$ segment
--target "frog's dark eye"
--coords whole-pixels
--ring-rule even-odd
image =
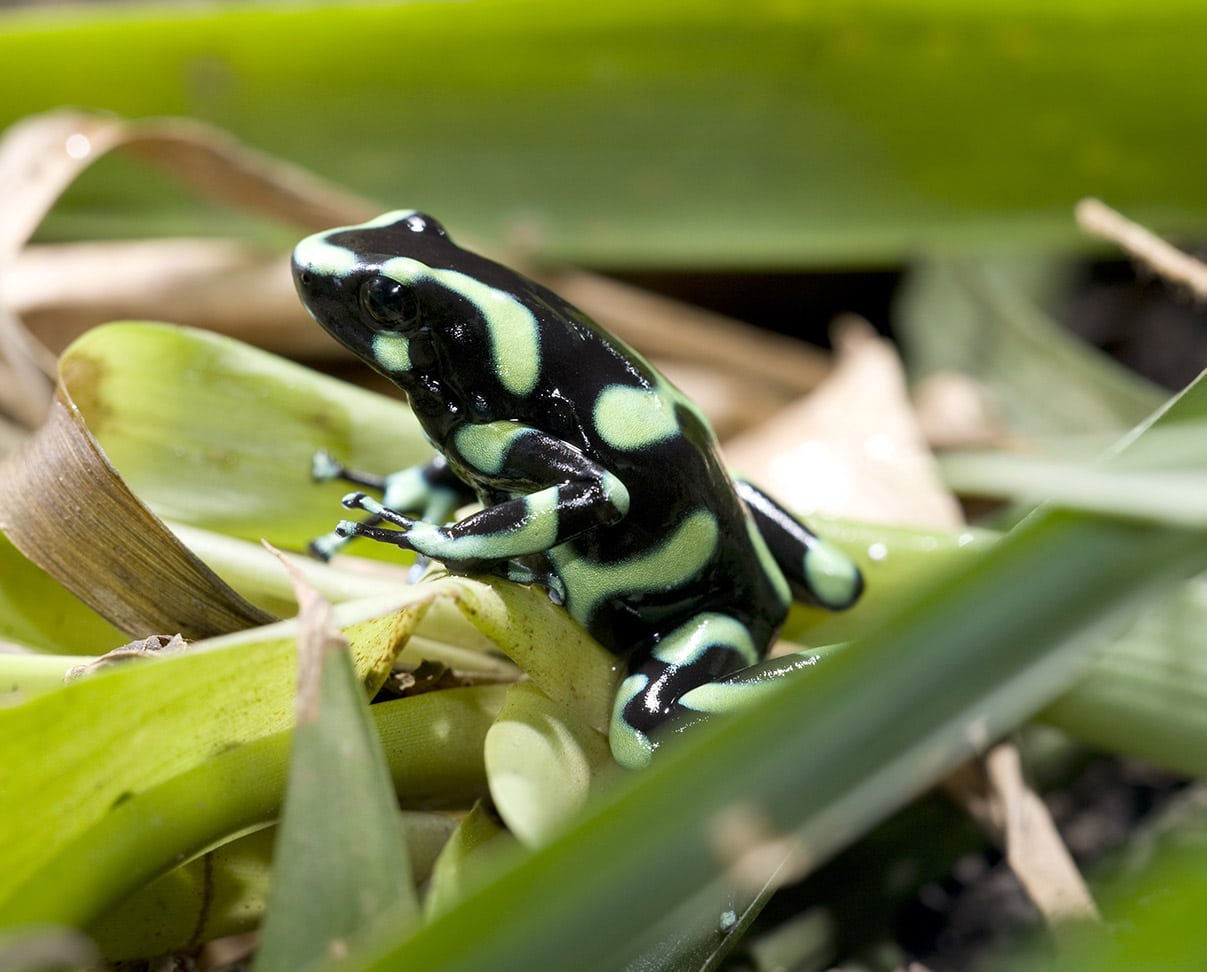
[[[366,314],[382,327],[392,329],[401,329],[415,322],[419,316],[419,301],[414,289],[390,278],[382,276],[374,276],[363,282],[360,291],[360,303]]]

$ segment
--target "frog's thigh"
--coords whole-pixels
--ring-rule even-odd
[[[721,613],[702,613],[659,639],[647,656],[635,658],[630,674],[618,688],[610,729],[611,748],[616,761],[634,769],[648,763],[656,744],[649,735],[664,723],[678,723],[685,713],[680,704],[684,694],[755,663],[758,652],[746,627],[735,619]]]

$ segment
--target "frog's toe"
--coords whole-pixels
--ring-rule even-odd
[[[327,482],[341,477],[345,471],[344,466],[335,459],[330,452],[324,449],[318,449],[311,460],[311,477],[316,482]]]

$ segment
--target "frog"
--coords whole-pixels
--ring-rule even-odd
[[[436,455],[426,464],[382,478],[355,472],[322,453],[315,459],[318,478],[343,478],[361,487],[343,498],[343,506],[366,516],[344,520],[314,547],[326,558],[357,537],[396,546],[453,572],[539,585],[597,641],[618,657],[622,669],[608,730],[611,752],[620,766],[647,767],[659,747],[676,732],[744,704],[768,684],[806,664],[800,657],[764,660],[794,600],[839,612],[852,606],[863,593],[863,574],[855,561],[723,463],[716,436],[701,409],[636,351],[544,285],[455,242],[439,221],[417,210],[394,210],[369,221],[319,232],[300,241],[293,252],[292,273],[299,297],[312,318],[350,352],[403,391]],[[468,502],[477,509],[455,518]]]

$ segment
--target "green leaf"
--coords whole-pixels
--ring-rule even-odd
[[[514,839],[484,807],[478,802],[464,818],[436,861],[425,902],[425,916],[429,919],[452,908],[465,897],[469,890],[482,883],[484,876],[488,875],[499,854],[514,847]]]
[[[1207,156],[1207,133],[1195,124],[1207,78],[1199,40],[1207,29],[1207,9],[1188,0],[1149,3],[999,0],[969,5],[944,1],[848,0],[822,5],[736,5],[717,0],[622,0],[604,5],[569,5],[552,0],[485,0],[467,8],[458,3],[118,8],[77,11],[70,19],[39,9],[4,12],[0,60],[21,81],[0,91],[0,125],[55,104],[91,105],[133,116],[184,114],[223,124],[240,136],[397,205],[418,204],[495,242],[518,239],[545,258],[601,265],[798,265],[804,261],[895,260],[920,249],[1018,246],[1022,242],[1082,245],[1070,214],[1077,199],[1092,193],[1146,221],[1199,230],[1207,217],[1207,191],[1194,160]],[[177,234],[195,210],[139,168],[106,165],[75,192],[53,227],[62,234],[86,228],[110,235],[155,227]],[[232,216],[217,210],[204,225],[225,232]]]
[[[235,839],[174,869],[130,895],[86,929],[108,960],[128,959],[193,949],[197,943],[251,931],[263,921],[270,877],[275,828],[268,827]],[[415,881],[427,881],[435,861],[457,825],[449,814],[403,810],[402,815]],[[397,784],[414,784],[419,780],[414,770],[402,766],[414,756],[413,746],[408,750],[391,749],[387,752]],[[373,708],[378,727],[389,730],[396,716],[405,714],[396,702]],[[461,725],[467,742],[481,744],[481,732],[466,722]],[[417,717],[441,717],[441,707],[428,705]],[[281,747],[283,768],[288,747]],[[418,733],[423,722],[410,723]],[[285,776],[282,768],[278,782]]]
[[[1013,499],[1027,503],[1049,502],[1054,505],[1201,529],[1207,526],[1207,470],[1182,472],[1162,471],[1145,472],[1097,468],[1084,462],[1002,454],[948,456],[939,461],[943,474],[953,489],[965,495]]]
[[[87,654],[99,654],[127,640],[117,629],[89,609],[20,553],[4,535],[0,533],[0,638],[37,650]]]
[[[299,617],[297,721],[293,742],[287,791],[275,848],[272,885],[254,967],[259,972],[299,972],[345,954],[356,942],[385,929],[404,930],[415,925],[419,912],[404,833],[386,763],[360,680],[356,676],[344,638],[332,626],[330,605],[293,572],[301,611]]]
[[[484,756],[494,807],[512,834],[527,845],[539,845],[573,819],[602,784],[602,775],[615,768],[605,735],[574,718],[531,683],[526,682],[510,687],[505,705],[487,735]]]
[[[0,847],[0,926],[29,921],[81,921],[153,875],[166,841],[168,854],[201,850],[196,844],[175,845],[182,831],[196,838],[197,828],[212,841],[224,835],[208,828],[232,808],[223,804],[189,803],[188,787],[161,793],[155,789],[195,770],[262,772],[264,785],[271,786],[271,754],[247,748],[292,726],[296,621],[213,640],[153,661],[126,663],[0,711],[0,829],[7,837]],[[416,621],[416,609],[399,612],[407,597],[396,595],[392,602],[348,605],[340,609],[363,682],[376,687]],[[142,832],[142,846],[123,843],[138,834],[138,812],[155,811],[157,798],[167,798],[171,826]],[[63,875],[77,873],[78,895],[61,895]],[[90,871],[86,861],[111,850],[110,866]],[[117,831],[100,842],[94,833],[118,822]],[[93,852],[82,855],[78,843],[92,839]],[[412,602],[422,606],[428,594],[409,592]]]
[[[298,549],[333,527],[346,485],[313,483],[310,464],[316,448],[325,448],[353,467],[387,473],[430,458],[432,451],[410,410],[400,402],[330,378],[234,340],[200,330],[150,323],[114,323],[90,330],[62,354],[62,376],[90,430],[129,487],[161,518],[257,541],[266,536],[276,545]]]
[[[279,800],[293,683],[295,622],[286,622],[201,643],[183,653],[114,668],[0,711],[0,827],[8,838],[0,846],[0,926],[38,921],[84,924],[182,857],[190,856],[233,832],[272,819]],[[527,668],[535,682],[585,725],[605,727],[614,678],[614,658],[593,642],[540,591],[500,584],[498,589],[462,578],[447,578],[389,595],[345,604],[335,610],[354,646],[362,681],[376,687],[423,612],[436,602],[426,636],[406,651],[413,663],[444,648],[441,638],[456,639],[454,662],[472,661],[472,652],[497,643]],[[481,698],[502,700],[500,688],[444,691],[401,702],[420,722],[385,718],[391,706],[374,706],[382,735],[403,800],[465,806],[484,791],[482,740],[493,711]],[[462,619],[454,624],[439,605],[445,603]],[[59,893],[65,883],[76,888],[72,897]],[[222,794],[198,803],[197,793]],[[480,667],[499,673],[497,661]]]
[[[1188,776],[1207,777],[1207,660],[1202,649],[1202,633],[1207,627],[1207,578],[1201,577],[1154,600],[1128,622],[1103,651],[1095,655],[1078,683],[1043,712],[1042,718],[1092,747],[1139,757]]]

